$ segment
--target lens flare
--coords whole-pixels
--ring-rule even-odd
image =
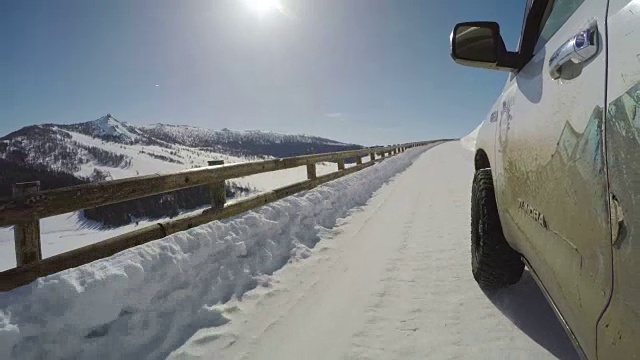
[[[280,0],[244,0],[244,1],[248,8],[260,15],[264,15],[271,12],[284,12],[284,10]]]

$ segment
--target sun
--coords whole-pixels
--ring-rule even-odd
[[[280,0],[244,0],[245,4],[253,11],[260,15],[264,15],[268,13],[277,11],[278,12],[283,12],[283,7]]]

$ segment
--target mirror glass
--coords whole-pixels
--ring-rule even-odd
[[[498,47],[496,43],[498,38],[492,28],[484,27],[462,25],[455,28],[454,56],[460,59],[493,63],[497,62],[497,51]]]

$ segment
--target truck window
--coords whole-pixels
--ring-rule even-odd
[[[562,26],[580,6],[585,0],[554,0],[550,6],[550,10],[543,27],[536,47],[538,49],[546,43]]]

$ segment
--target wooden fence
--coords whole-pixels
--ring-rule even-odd
[[[14,225],[15,246],[17,267],[0,272],[0,291],[7,291],[29,283],[38,278],[104,258],[133,247],[216,220],[233,216],[344,176],[364,169],[389,156],[403,152],[409,148],[428,145],[442,140],[436,140],[381,147],[268,160],[217,166],[210,166],[168,174],[143,176],[81,185],[39,192],[39,182],[18,184],[14,186],[13,198],[0,200],[0,226]],[[188,216],[152,225],[89,245],[43,259],[40,240],[39,219],[76,211],[127,201],[202,185],[210,186],[212,196],[210,208]],[[224,185],[226,180],[273,171],[293,168],[307,166],[307,180],[226,204]],[[317,162],[336,162],[338,171],[322,176],[315,175]],[[345,159],[355,159],[354,167],[345,168]],[[370,156],[370,161],[362,163],[363,156]]]

